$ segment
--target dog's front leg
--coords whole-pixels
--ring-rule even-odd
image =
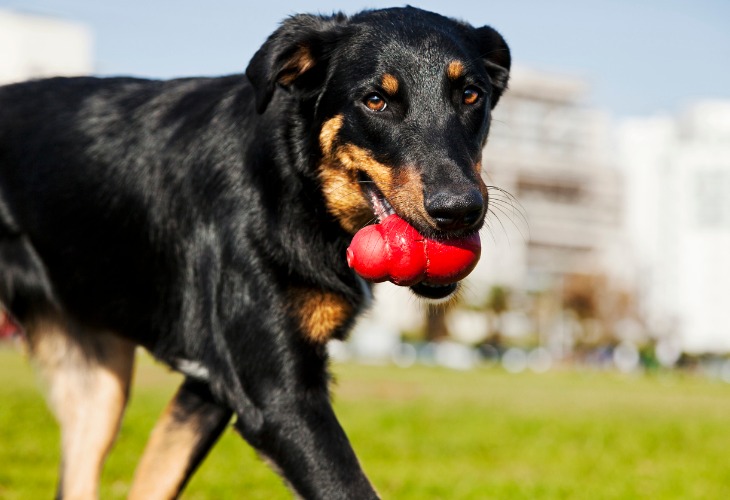
[[[377,495],[364,473],[344,432],[333,412],[326,387],[304,388],[293,385],[279,387],[270,393],[263,404],[259,406],[263,421],[254,433],[247,427],[246,415],[239,415],[235,425],[244,438],[272,463],[294,491],[302,498],[335,500],[340,499],[377,499]]]

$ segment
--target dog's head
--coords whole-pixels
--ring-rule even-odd
[[[254,56],[246,72],[253,85],[258,112],[264,113],[280,87],[287,93],[277,102],[292,106],[291,113],[308,114],[316,156],[314,166],[321,181],[328,210],[350,234],[395,212],[428,238],[457,238],[477,231],[483,224],[488,199],[486,187],[481,177],[481,153],[489,130],[490,112],[507,86],[511,55],[503,38],[489,26],[477,28],[442,16],[409,7],[364,12],[349,18],[341,14],[330,17],[299,15],[286,20]]]

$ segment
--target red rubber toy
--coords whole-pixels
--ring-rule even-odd
[[[413,227],[397,215],[390,215],[379,224],[367,226],[356,233],[347,251],[348,265],[363,278],[373,282],[389,281],[402,286],[411,286],[423,281],[436,285],[444,285],[454,283],[466,277],[475,267],[480,256],[481,244],[478,233],[466,238],[447,240],[437,240],[425,238]]]

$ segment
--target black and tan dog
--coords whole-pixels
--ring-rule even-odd
[[[326,341],[344,336],[369,298],[369,287],[348,268],[344,252],[354,232],[385,214],[395,212],[429,238],[465,236],[481,228],[488,200],[480,163],[493,109],[506,85],[511,57],[502,36],[489,27],[478,28],[410,7],[327,17],[302,15],[287,19],[256,53],[243,76],[152,81],[128,78],[59,78],[0,87],[0,299],[25,328],[32,355],[49,379],[51,401],[62,428],[62,462],[59,495],[66,498],[96,497],[100,470],[117,431],[127,398],[135,346],[142,345],[161,361],[185,374],[187,378],[154,430],[136,474],[130,497],[149,499],[176,496],[234,415],[236,430],[272,463],[300,497],[325,499],[377,497],[333,413],[329,400]],[[416,295],[440,299],[453,293],[457,284],[434,286],[425,283],[412,287]]]

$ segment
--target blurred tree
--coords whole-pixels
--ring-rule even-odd
[[[573,337],[575,353],[579,358],[585,357],[594,349],[605,342],[603,335],[605,325],[601,322],[600,295],[605,292],[606,286],[605,279],[600,275],[571,273],[563,276],[562,287],[562,308],[577,321],[579,326]]]
[[[591,275],[569,274],[564,277],[563,298],[563,302],[564,308],[573,311],[580,320],[584,320],[598,317],[597,298],[597,291],[605,285],[600,277]]]
[[[450,306],[447,304],[440,304],[436,305],[430,304],[429,303],[427,313],[425,335],[425,340],[428,342],[438,341],[447,338],[449,334],[446,324],[446,315]]]
[[[487,342],[498,348],[502,345],[502,316],[509,308],[509,299],[510,293],[509,289],[500,285],[495,285],[490,288],[485,305],[486,310],[490,316],[490,330]]]

